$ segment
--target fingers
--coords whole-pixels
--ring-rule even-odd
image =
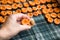
[[[30,17],[26,15],[23,15],[23,19],[24,18],[30,19]]]
[[[19,13],[21,14],[16,14],[10,15],[14,21],[15,18],[15,20],[19,18],[19,19],[24,18],[30,19],[30,17],[29,17],[25,14]]]
[[[31,29],[31,26],[25,25],[20,25],[20,31]]]

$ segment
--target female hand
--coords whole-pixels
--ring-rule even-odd
[[[20,13],[21,14],[16,14],[10,15],[6,22],[3,24],[1,29],[0,30],[0,38],[5,39],[9,39],[17,34],[21,31],[26,30],[31,28],[31,27],[27,25],[22,25],[18,23],[20,22],[17,22],[18,17],[19,19],[19,20],[23,17],[25,17],[29,19],[30,19],[28,16]]]

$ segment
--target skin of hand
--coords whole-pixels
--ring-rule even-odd
[[[3,24],[1,29],[0,30],[0,39],[6,40],[11,38],[20,32],[24,30],[32,29],[31,28],[31,26],[26,25],[22,25],[18,23],[20,22],[17,22],[18,17],[20,20],[22,17],[26,17],[26,18],[30,19],[27,15],[20,13],[21,14],[16,14],[10,15],[5,23]]]

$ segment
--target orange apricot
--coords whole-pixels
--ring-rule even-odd
[[[24,19],[26,18],[22,19],[21,23],[22,25],[26,25],[30,24],[30,20],[28,19]]]
[[[12,9],[12,6],[11,5],[6,5],[6,9],[10,9],[8,10]]]
[[[7,0],[1,0],[2,4],[7,4]]]
[[[52,23],[53,21],[53,17],[52,19],[51,17],[47,19],[49,23]]]
[[[51,17],[53,18],[56,18],[57,16],[57,14],[55,13],[51,13]]]
[[[43,13],[39,10],[37,10],[38,15],[39,14],[41,14]]]
[[[39,5],[37,5],[37,9],[40,10],[41,8],[41,6]]]
[[[13,0],[7,0],[8,5],[9,4],[13,4]]]
[[[57,14],[58,18],[60,18],[60,13]]]
[[[21,13],[21,10],[19,9],[16,10],[17,13]]]
[[[54,9],[50,8],[49,7],[48,12],[53,12],[53,10]]]
[[[37,9],[37,7],[32,7],[32,10],[36,11]]]
[[[53,7],[57,7],[59,5],[57,3],[53,3],[52,5]]]
[[[35,24],[35,23],[34,19],[31,18],[30,20],[31,20],[30,24],[31,22],[31,26],[34,26]]]
[[[1,15],[3,16],[7,15],[6,11],[1,11]]]
[[[44,9],[46,8],[46,5],[41,5],[41,8]]]
[[[18,4],[18,8],[22,8],[24,6],[21,4],[22,3]]]
[[[42,10],[43,14],[47,14],[48,13],[48,9],[44,9]]]
[[[29,13],[27,14],[29,17],[33,17],[33,13]]]
[[[12,3],[12,8],[15,9],[19,8],[18,7],[16,3],[14,3],[13,5]]]
[[[57,18],[55,18],[54,21],[55,24],[60,24],[60,20]]]
[[[31,7],[27,7],[27,11],[30,12],[32,12],[32,8]]]
[[[45,15],[46,18],[50,18],[52,16],[49,14],[50,13],[46,14]]]
[[[54,12],[58,13],[59,11],[60,13],[60,9],[58,8],[54,8]]]
[[[40,0],[41,3],[46,3],[46,0]]]
[[[2,23],[4,19],[2,18],[4,17],[0,16],[0,23]]]
[[[26,2],[24,2],[24,7],[29,7],[29,4]]]
[[[38,5],[40,4],[40,1],[35,1],[35,4]]]
[[[38,13],[37,12],[33,12],[34,17],[35,16],[38,16]]]
[[[23,8],[20,10],[24,13],[28,12],[27,11],[27,8]]]
[[[50,8],[53,6],[51,4],[47,4],[47,7]]]
[[[1,5],[0,8],[2,10],[6,10],[6,6],[5,5]]]
[[[32,6],[36,5],[35,4],[35,2],[31,1],[29,1],[29,4]]]
[[[5,12],[9,15],[13,14],[12,13],[12,11],[9,11],[9,10]]]

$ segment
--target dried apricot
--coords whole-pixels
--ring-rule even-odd
[[[49,14],[50,13],[46,14],[45,15],[46,18],[50,18],[52,16]]]
[[[1,5],[0,8],[2,10],[6,10],[6,6],[5,5]]]
[[[37,12],[33,12],[34,17],[35,16],[38,16],[38,13]]]
[[[44,9],[46,8],[46,5],[41,5],[41,8]]]
[[[1,0],[2,4],[7,4],[7,0],[2,0],[2,2]]]
[[[4,16],[7,14],[6,11],[1,11],[1,15]]]
[[[39,5],[37,5],[37,9],[40,10],[41,8],[41,6]]]
[[[43,14],[47,14],[48,13],[48,9],[44,9],[42,10]]]
[[[57,7],[59,5],[57,3],[53,3],[52,5],[53,7]]]
[[[39,5],[40,3],[40,1],[34,1],[36,5]]]
[[[60,13],[57,14],[58,18],[60,18]]]
[[[51,17],[47,19],[49,23],[52,23],[53,21],[53,17],[52,19]]]
[[[16,3],[14,3],[13,5],[12,3],[12,8],[15,9],[19,8],[18,7]]]
[[[54,11],[51,7],[50,9],[49,7],[48,12],[53,12]]]
[[[60,20],[57,18],[55,18],[54,21],[55,24],[60,24]]]
[[[13,4],[13,0],[7,0],[8,5],[9,4]]]
[[[35,4],[35,2],[31,1],[29,1],[29,4],[32,6],[36,5]]]
[[[23,6],[21,3],[17,5],[19,7],[17,8],[22,8]]]
[[[46,3],[46,0],[40,0],[41,3]]]
[[[1,15],[0,17],[0,23],[1,23],[5,22],[3,17]]]
[[[21,12],[22,11],[24,13],[28,12],[27,11],[27,8],[22,8]]]
[[[12,9],[12,6],[11,5],[6,5],[6,9],[10,9],[8,10]]]
[[[49,8],[52,8],[52,5],[51,4],[47,4],[48,9]]]
[[[9,11],[9,10],[5,12],[9,15],[13,14],[12,13],[12,11]]]
[[[37,7],[32,7],[32,10],[36,11],[37,9]]]
[[[26,2],[24,2],[24,7],[29,7],[29,4]]]
[[[16,10],[17,13],[21,13],[21,10],[19,9]]]
[[[27,14],[29,17],[33,17],[33,13],[29,13]]]
[[[22,25],[26,25],[30,24],[30,20],[28,19],[22,19],[21,23]]]
[[[56,18],[57,16],[57,14],[55,13],[51,13],[51,17],[53,18]]]
[[[30,12],[32,12],[32,8],[31,7],[27,7],[27,11]]]
[[[54,8],[54,12],[59,13],[60,11],[60,9],[58,8]]]

